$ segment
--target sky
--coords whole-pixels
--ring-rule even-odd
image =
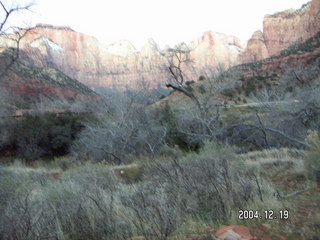
[[[202,36],[203,32],[210,30],[236,36],[240,38],[244,43],[250,38],[254,31],[262,29],[263,18],[265,14],[270,14],[291,8],[298,9],[303,4],[308,2],[308,0],[91,0],[87,1],[75,0],[32,0],[35,4],[30,13],[18,14],[12,18],[12,22],[17,22],[33,26],[37,23],[44,23],[48,24],[69,26],[76,31],[88,34],[97,38],[102,43],[109,44],[121,40],[128,40],[135,45],[138,49],[146,43],[149,38],[153,38],[161,46],[168,44],[171,46],[182,41],[187,42],[198,38]],[[21,5],[25,2],[31,2],[28,0],[3,0],[8,5],[17,3]]]

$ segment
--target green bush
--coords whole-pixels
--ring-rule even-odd
[[[200,93],[202,94],[206,93],[206,90],[204,85],[200,85],[198,88]]]
[[[249,81],[248,81],[246,86],[245,87],[244,92],[245,90],[245,95],[248,96],[248,95],[256,90],[256,86],[253,80]]]
[[[74,140],[76,136],[83,128],[82,119],[84,117],[77,114],[68,113],[58,116],[53,113],[43,113],[45,114],[28,115],[20,119],[4,123],[1,127],[3,132],[6,132],[6,139],[0,143],[0,150],[5,151],[10,151],[12,155],[18,156],[28,160],[34,160],[45,157],[61,156],[67,154],[70,146]]]
[[[202,75],[198,78],[198,81],[202,81],[206,79],[206,77]]]
[[[187,81],[184,83],[188,86],[189,86],[195,83],[195,81],[193,80],[189,81]]]
[[[172,110],[171,106],[166,102],[165,106],[158,110],[157,119],[158,117],[159,124],[167,129],[167,132],[165,141],[166,145],[172,147],[177,146],[181,149],[187,151],[196,151],[202,146],[202,141],[198,139],[194,138],[190,139],[187,135],[178,129],[181,128],[188,127],[194,131],[199,130],[199,124],[196,120],[192,119],[185,119],[179,115],[179,114]],[[182,124],[185,126],[178,126]]]
[[[231,97],[233,97],[235,93],[235,89],[227,88],[223,90],[222,93],[223,94],[226,96]]]

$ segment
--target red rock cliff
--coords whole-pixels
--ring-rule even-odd
[[[165,84],[169,80],[166,59],[152,47],[156,44],[151,41],[144,46],[141,51],[137,51],[129,42],[123,41],[107,46],[100,44],[96,38],[73,31],[70,27],[39,24],[31,31],[27,35],[20,44],[22,50],[26,52],[24,58],[36,66],[45,67],[52,67],[60,70],[67,75],[91,87],[104,86],[123,90],[147,88],[152,89]],[[240,42],[236,37],[210,31],[204,33],[202,37],[190,43],[190,54],[193,61],[192,65],[185,66],[188,80],[197,80],[200,75],[206,75],[211,76],[218,71],[225,70],[237,64],[257,61],[277,54],[282,50],[293,44],[302,42],[320,31],[319,14],[320,0],[314,0],[298,10],[289,10],[264,17],[263,32],[257,31],[248,42],[245,52]],[[0,40],[3,46],[3,40]]]
[[[41,24],[27,34],[21,44],[21,48],[28,54],[24,56],[30,62],[38,66],[57,68],[72,78],[76,79],[90,87],[104,86],[123,90],[128,88],[131,89],[140,89],[145,86],[150,89],[162,86],[168,81],[167,65],[166,60],[160,53],[153,48],[154,43],[152,41],[148,43],[139,51],[135,50],[130,43],[123,41],[113,45],[105,46],[100,43],[93,37],[73,31],[70,27],[65,27],[46,25]],[[191,80],[197,80],[199,76],[208,73],[204,71],[210,67],[211,73],[221,69],[222,65],[224,69],[236,64],[236,60],[242,49],[240,42],[237,38],[214,32],[207,32],[199,39],[191,43],[191,56],[194,61],[193,65],[188,67],[188,77]]]
[[[204,33],[202,37],[196,41],[192,42],[193,47],[193,51],[191,51],[191,58],[195,60],[196,69],[200,72],[206,73],[210,76],[214,73],[218,71],[227,70],[228,68],[237,64],[237,58],[244,48],[239,39],[235,37],[224,34],[210,31]]]
[[[242,63],[252,62],[258,60],[278,54],[283,50],[294,44],[298,44],[303,42],[315,35],[320,31],[320,0],[313,0],[297,10],[292,9],[270,15],[265,15],[263,22],[263,34],[257,32],[253,34],[252,38],[248,41],[246,50],[239,57],[239,62]]]
[[[259,61],[260,60],[269,57],[268,49],[267,49],[263,35],[264,34],[260,31],[256,31],[248,42],[247,47],[243,53],[239,55],[239,61],[242,63]]]

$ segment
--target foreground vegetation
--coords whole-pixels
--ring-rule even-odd
[[[267,150],[236,155],[237,148],[211,143],[207,143],[198,153],[185,153],[178,149],[163,147],[156,158],[148,157],[137,159],[129,165],[116,166],[105,163],[96,164],[92,163],[76,164],[68,157],[57,158],[49,163],[38,161],[31,167],[18,160],[11,164],[1,166],[0,182],[1,186],[0,203],[0,239],[128,239],[135,236],[143,236],[147,239],[172,239],[183,238],[196,233],[204,239],[208,239],[202,229],[206,224],[216,228],[221,224],[238,224],[252,227],[265,223],[271,224],[272,228],[284,235],[310,239],[318,234],[320,220],[314,213],[310,213],[310,223],[301,230],[296,229],[300,217],[296,203],[296,196],[289,197],[294,192],[305,189],[315,189],[316,185],[313,172],[315,167],[319,167],[318,161],[319,147],[310,149],[306,152],[290,149]],[[239,209],[259,210],[262,214],[267,208],[276,211],[286,209],[290,214],[289,219],[268,220],[262,219],[240,220]],[[320,144],[317,136],[313,144]],[[285,178],[290,179],[286,183]]]

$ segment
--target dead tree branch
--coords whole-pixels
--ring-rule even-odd
[[[277,129],[272,128],[263,126],[241,123],[243,124],[236,124],[226,127],[229,129],[240,127],[248,127],[252,129],[255,129],[272,132],[272,133],[277,134],[281,136],[291,142],[297,143],[304,147],[309,147],[309,145],[304,142],[292,137]]]
[[[10,8],[6,7],[5,3],[2,1],[0,1],[0,13],[4,13],[4,17],[0,22],[0,37],[4,37],[5,38],[9,41],[13,42],[12,47],[7,47],[6,53],[10,55],[9,60],[1,61],[6,63],[5,64],[1,66],[0,72],[0,76],[4,74],[5,72],[9,70],[19,57],[20,42],[26,35],[31,29],[32,28],[24,28],[13,26],[6,27],[6,24],[7,26],[9,20],[15,13],[23,11],[30,11],[30,9],[33,5],[33,3],[30,3],[22,6],[18,5]]]

